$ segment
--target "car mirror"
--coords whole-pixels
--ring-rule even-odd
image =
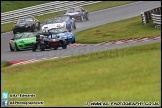
[[[66,14],[65,12],[64,14]]]
[[[71,30],[68,31],[71,32]]]

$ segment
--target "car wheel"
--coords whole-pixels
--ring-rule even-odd
[[[83,19],[83,15],[80,16],[80,21],[81,21],[85,20]]]
[[[74,22],[73,27],[73,29],[76,29],[76,26]]]
[[[9,42],[10,50],[10,51],[14,51],[14,50]]]
[[[67,48],[67,44],[66,41],[63,41],[62,48],[65,49]]]
[[[20,51],[20,48],[19,50],[17,44],[15,44],[15,47],[16,51]]]
[[[32,44],[32,50],[33,52],[36,51],[36,47],[37,48],[36,44]]]
[[[35,26],[34,28],[34,24],[31,28],[31,31],[34,32]]]
[[[41,51],[45,51],[45,48],[40,48]]]
[[[40,28],[40,22],[37,29],[39,32]]]
[[[72,43],[75,43],[75,37],[74,40]]]
[[[54,46],[54,50],[57,50],[58,48],[58,46]]]
[[[14,29],[13,32],[13,34],[16,34],[17,33]]]
[[[40,48],[41,51],[45,51],[45,46],[43,45],[41,45]]]
[[[89,20],[88,15],[87,13],[86,18],[87,22]]]

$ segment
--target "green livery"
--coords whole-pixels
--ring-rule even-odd
[[[22,49],[25,49],[32,48],[32,43],[35,42],[36,42],[36,35],[32,34],[34,33],[27,32],[23,32],[25,33],[19,33],[14,35],[13,39],[11,39],[9,43],[10,49],[10,51],[15,51],[13,50],[18,51]]]

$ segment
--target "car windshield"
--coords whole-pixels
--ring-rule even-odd
[[[31,37],[35,37],[36,36],[32,34],[34,33],[19,33],[15,35],[14,38],[17,39],[27,38]]]
[[[67,10],[67,13],[73,13],[74,12],[74,8],[71,8]]]
[[[56,18],[54,19],[50,19],[46,21],[46,24],[58,23],[62,23],[64,21],[61,19]]]
[[[49,32],[55,34],[67,32],[67,29],[63,28],[52,28],[54,29],[50,29]]]
[[[81,8],[71,8],[67,10],[67,13],[80,12],[81,12]]]
[[[50,24],[54,23],[54,21],[50,19],[51,20],[47,20],[46,23],[46,24]]]
[[[30,18],[26,18],[20,19],[16,22],[18,23],[24,23],[29,22],[33,22],[33,18],[29,17]]]
[[[62,16],[62,20],[66,21],[70,20],[70,17],[68,16]]]
[[[25,23],[27,21],[24,19],[20,19],[16,22],[19,23]]]
[[[34,21],[33,18],[29,17],[24,19],[28,22],[33,22]]]
[[[56,18],[52,21],[55,23],[62,23],[64,21],[60,18]]]
[[[74,8],[74,12],[81,12],[81,8]]]

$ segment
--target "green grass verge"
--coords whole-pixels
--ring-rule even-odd
[[[117,6],[130,3],[134,2],[132,1],[104,1],[99,3],[98,3],[85,6],[82,7],[86,9],[90,12],[95,11],[97,10],[100,10],[108,8]],[[44,21],[46,20],[54,17],[58,15],[63,15],[63,13],[67,12],[65,11],[59,11],[61,12],[57,12],[53,13],[40,16],[36,16],[35,18],[37,19],[42,23],[46,22]],[[1,24],[1,33],[7,32],[12,30],[12,27],[14,23],[12,21],[11,23],[3,24]]]
[[[4,67],[10,66],[11,64],[7,61],[1,61],[1,68]]]
[[[91,102],[94,101],[100,101],[104,102],[111,101],[148,101],[155,102],[153,101],[161,102],[161,75],[160,68],[161,68],[160,61],[161,45],[160,41],[159,43],[137,46],[129,47],[121,49],[116,49],[83,55],[64,58],[35,63],[19,66],[2,68],[1,77],[1,82],[2,92],[17,93],[32,93],[36,94],[36,98],[9,98],[9,100],[28,101],[44,101],[44,106],[82,106],[85,101]]]
[[[5,12],[19,9],[28,7],[42,4],[50,2],[53,2],[51,1],[1,1],[1,13]]]
[[[135,17],[118,21],[110,23],[105,24],[100,26],[95,27],[80,31],[75,33],[76,41],[78,43],[98,43],[108,41],[124,39],[135,38],[144,37],[161,36],[161,29],[159,28],[155,28],[152,22],[144,26],[141,20],[141,16],[136,16],[138,17]]]

